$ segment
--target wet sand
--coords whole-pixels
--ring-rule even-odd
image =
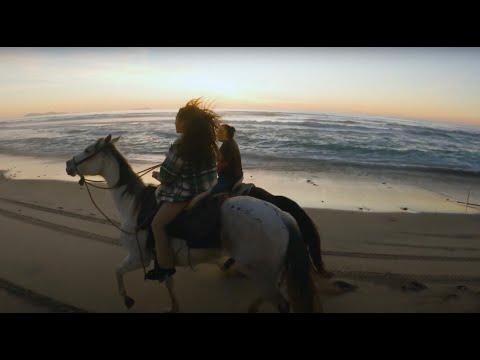
[[[293,194],[292,198],[303,205],[318,227],[322,240],[322,249],[326,267],[335,274],[329,281],[330,285],[354,287],[338,294],[323,293],[322,299],[325,312],[480,312],[480,212],[471,209],[465,214],[465,207],[438,199],[433,195],[434,200],[425,202],[425,207],[443,201],[451,212],[440,207],[434,212],[405,211],[400,209],[393,211],[357,210],[350,199],[351,210],[327,209],[328,204],[313,208]],[[167,290],[163,286],[143,280],[143,269],[127,274],[125,278],[127,290],[136,302],[134,308],[126,309],[116,287],[115,268],[128,253],[117,245],[118,230],[106,223],[91,202],[85,189],[73,181],[37,180],[19,180],[20,176],[10,170],[0,181],[0,289],[0,312],[52,312],[75,311],[104,312],[162,312],[170,306]],[[234,269],[224,274],[217,265],[204,265],[191,268],[179,268],[176,275],[177,292],[182,312],[244,312],[256,294],[250,280],[238,275]],[[305,189],[318,189],[304,178],[298,179],[286,175],[275,180],[272,175],[258,172],[246,172],[245,182],[252,182],[274,193],[290,196],[291,187],[285,187],[285,181],[305,183]],[[118,219],[110,194],[106,191],[93,189],[92,193],[102,210],[114,219]],[[411,194],[397,189],[405,207],[415,209],[415,201],[420,202],[418,194]],[[44,163],[39,162],[38,177],[48,173]],[[267,304],[261,308],[261,312],[276,312]],[[326,190],[322,190],[309,198],[327,196]],[[16,171],[28,172],[16,161]],[[310,180],[321,186],[322,182],[314,178]],[[62,169],[53,162],[48,167]],[[11,169],[10,165],[4,163],[4,170]],[[403,206],[399,202],[394,208]]]

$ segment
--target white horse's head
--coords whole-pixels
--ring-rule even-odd
[[[113,146],[118,141],[120,137],[112,139],[111,134],[106,137],[98,139],[96,142],[90,145],[82,152],[72,157],[72,159],[66,162],[66,171],[69,176],[83,175],[102,175],[105,167],[108,154],[108,149]]]

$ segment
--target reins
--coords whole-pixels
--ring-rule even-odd
[[[94,205],[100,212],[111,224],[124,233],[131,235],[135,234],[138,247],[142,263],[144,274],[146,278],[146,271],[142,253],[138,237],[138,229],[134,232],[129,232],[122,229],[113,222],[99,207],[95,202],[89,188],[89,185],[96,188],[105,190],[109,189],[113,189],[117,187],[117,185],[110,187],[102,187],[91,184],[94,182],[105,182],[102,180],[93,180],[85,179],[85,177],[78,172],[77,164],[76,164],[74,159],[74,164],[77,169],[76,169],[81,178],[80,177],[79,183],[81,186],[85,184],[90,198]],[[162,164],[158,164],[156,165],[135,173],[141,177],[145,175]]]

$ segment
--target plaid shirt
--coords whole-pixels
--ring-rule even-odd
[[[162,201],[171,202],[181,202],[190,200],[198,194],[208,190],[215,185],[217,178],[217,170],[215,162],[208,168],[202,170],[194,174],[191,163],[180,158],[178,154],[178,148],[179,138],[171,146],[164,161],[160,167],[159,178],[161,185],[157,188],[155,193],[158,202]]]

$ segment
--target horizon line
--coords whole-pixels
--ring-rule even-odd
[[[278,112],[294,114],[325,114],[348,115],[356,115],[389,118],[399,120],[404,120],[423,121],[437,123],[442,123],[452,125],[458,124],[477,127],[480,127],[480,123],[475,123],[474,121],[458,120],[452,120],[429,117],[417,117],[410,115],[402,115],[394,114],[362,112],[340,111],[325,111],[280,109],[250,108],[218,108],[214,111],[228,111],[251,112],[258,112],[273,113]],[[49,116],[77,114],[91,114],[114,113],[139,112],[177,112],[179,108],[151,108],[146,107],[144,108],[111,110],[91,111],[82,111],[58,112],[52,111],[35,113],[37,112],[30,112],[14,117],[8,117],[0,116],[0,121],[10,121],[21,120],[29,118],[34,118],[42,116]],[[37,114],[35,115],[27,116],[30,114]]]

